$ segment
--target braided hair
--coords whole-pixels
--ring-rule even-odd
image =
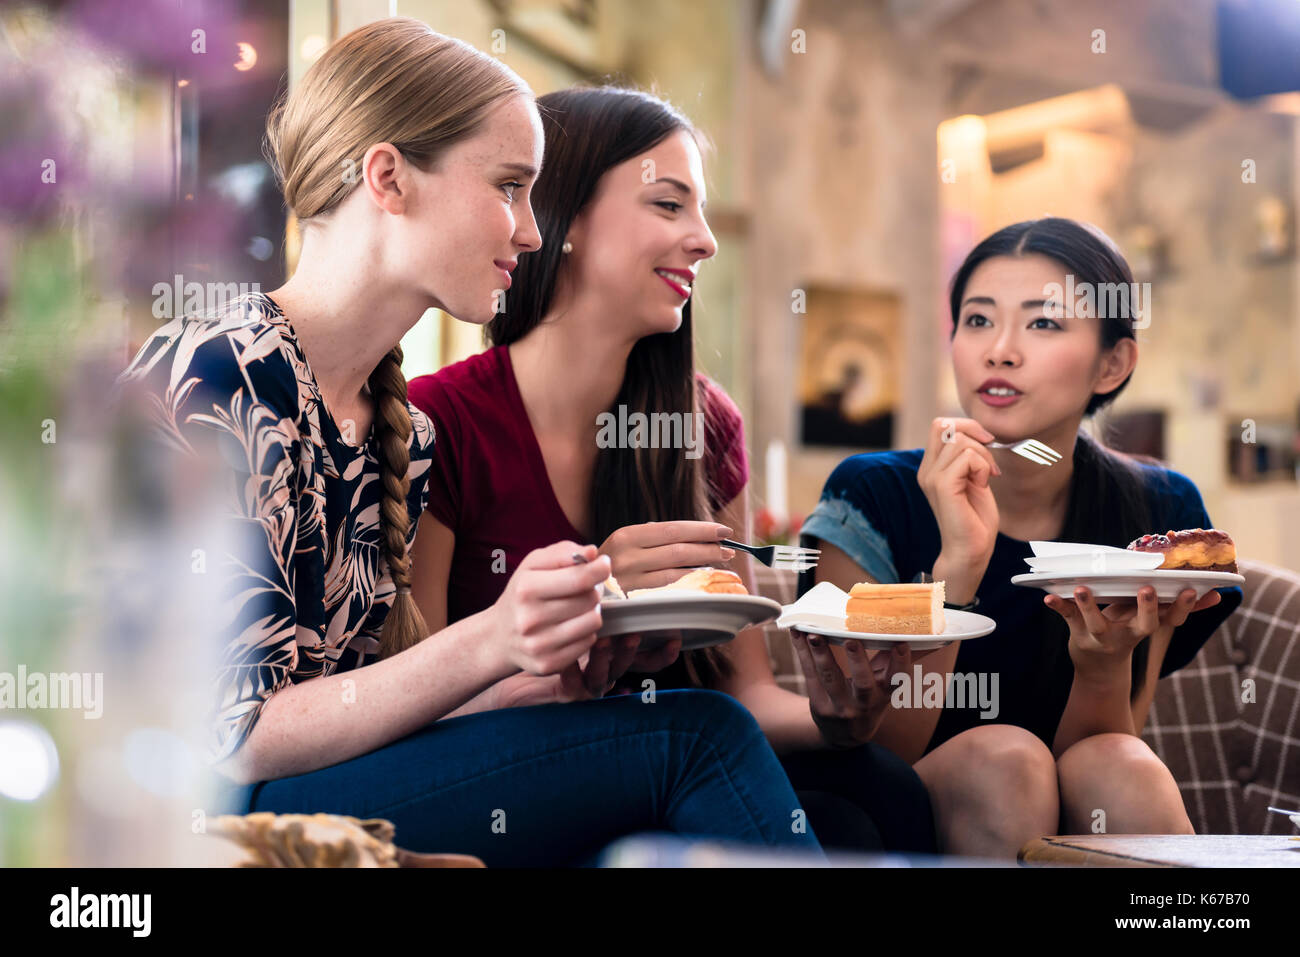
[[[428,635],[426,624],[410,591],[411,563],[407,545],[411,522],[407,504],[410,482],[408,471],[410,460],[408,444],[412,431],[412,423],[407,401],[407,381],[402,371],[403,351],[398,344],[381,361],[369,376],[368,385],[376,406],[376,416],[374,426],[376,455],[379,462],[381,489],[380,512],[383,541],[383,555],[396,590],[393,605],[385,621],[380,640],[379,658],[385,658],[409,649]]]

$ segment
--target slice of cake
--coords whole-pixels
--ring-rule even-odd
[[[846,607],[846,630],[871,633],[932,635],[942,634],[945,629],[944,608],[944,581],[916,584],[888,584],[860,583],[853,586]]]
[[[1164,560],[1158,569],[1177,569],[1203,571],[1218,571],[1238,573],[1235,544],[1228,533],[1215,529],[1196,528],[1178,531],[1171,530],[1164,534],[1146,534],[1126,546],[1130,550],[1164,554]]]
[[[627,597],[632,598],[647,595],[683,590],[699,591],[714,594],[748,594],[747,590],[738,574],[727,570],[708,567],[703,567],[691,571],[668,585],[655,588],[637,589],[628,592]]]

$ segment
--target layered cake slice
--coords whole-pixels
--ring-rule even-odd
[[[1147,534],[1129,544],[1127,548],[1131,550],[1164,554],[1164,560],[1158,569],[1177,569],[1203,571],[1218,571],[1238,573],[1235,544],[1228,533],[1215,529],[1196,528],[1178,531],[1171,530],[1164,534]]]
[[[944,581],[919,584],[888,584],[860,583],[853,586],[846,607],[846,630],[869,633],[933,635],[942,634],[945,628],[944,611]]]

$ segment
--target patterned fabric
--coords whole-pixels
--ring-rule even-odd
[[[1199,834],[1293,834],[1289,820],[1266,810],[1267,806],[1300,809],[1300,573],[1239,559],[1239,568],[1246,579],[1244,603],[1217,629],[1189,665],[1160,680],[1142,736],[1170,769],[1180,787],[1192,825]],[[770,623],[764,629],[772,668],[779,686],[806,695],[806,681],[797,662],[787,633]],[[758,592],[785,605],[796,600],[796,575],[755,564]]]
[[[152,334],[118,381],[121,389],[144,397],[152,435],[171,452],[223,463],[221,511],[225,550],[215,574],[221,604],[230,615],[222,630],[209,760],[217,763],[235,753],[247,738],[269,696],[290,684],[364,664],[375,651],[395,591],[382,554],[380,469],[371,433],[362,446],[353,445],[330,416],[291,324],[270,297],[257,293],[240,297],[211,313],[174,320]],[[424,414],[412,408],[408,510],[412,518],[407,542],[413,541],[418,518],[425,508],[434,434]]]
[[[1239,559],[1239,569],[1246,579],[1244,603],[1215,633],[1192,664],[1160,682],[1143,735],[1179,781],[1189,816],[1198,833],[1291,834],[1295,830],[1287,818],[1266,811],[1268,805],[1300,811],[1300,573]]]

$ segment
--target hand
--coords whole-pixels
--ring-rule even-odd
[[[609,559],[598,555],[594,546],[580,546],[571,542],[561,542],[532,552],[523,559],[492,609],[496,622],[493,634],[501,656],[516,669],[540,676],[561,674],[592,648],[602,623],[597,586],[610,575]],[[585,559],[585,563],[574,563],[575,553]]]
[[[1174,602],[1158,605],[1155,588],[1148,585],[1139,590],[1136,603],[1127,601],[1107,604],[1103,609],[1097,605],[1089,588],[1082,586],[1076,587],[1073,600],[1049,594],[1044,598],[1045,603],[1067,621],[1070,630],[1069,651],[1077,673],[1086,675],[1113,673],[1117,663],[1126,666],[1133,649],[1145,638],[1162,629],[1172,630],[1184,623],[1190,613],[1219,603],[1221,596],[1217,590],[1210,590],[1198,601],[1192,588],[1183,589]]]
[[[995,436],[973,419],[955,418],[937,418],[932,422],[928,444],[918,471],[917,480],[930,505],[940,530],[944,577],[952,580],[948,592],[957,600],[967,600],[974,592],[993,552],[999,527],[998,509],[989,482],[990,476],[1002,474],[992,452],[981,443],[995,440]]]
[[[612,533],[599,548],[600,553],[609,557],[614,575],[624,590],[658,587],[669,584],[696,567],[718,564],[730,560],[734,555],[734,550],[720,546],[717,542],[732,535],[731,528],[712,522],[688,521],[667,521],[625,526]]]
[[[846,640],[843,647],[849,663],[849,674],[845,674],[824,637],[806,634],[793,628],[790,634],[802,671],[806,677],[812,716],[827,743],[836,748],[854,747],[872,740],[884,717],[890,700],[893,675],[908,672],[913,661],[931,653],[927,651],[913,655],[909,644],[901,641],[888,652],[869,657],[859,641]]]
[[[681,647],[680,640],[671,641],[648,651],[639,650],[640,635],[597,638],[590,652],[558,674],[539,676],[523,673],[506,678],[496,686],[494,708],[505,708],[586,700],[603,697],[629,668],[642,672],[654,672],[666,667],[676,659]]]

